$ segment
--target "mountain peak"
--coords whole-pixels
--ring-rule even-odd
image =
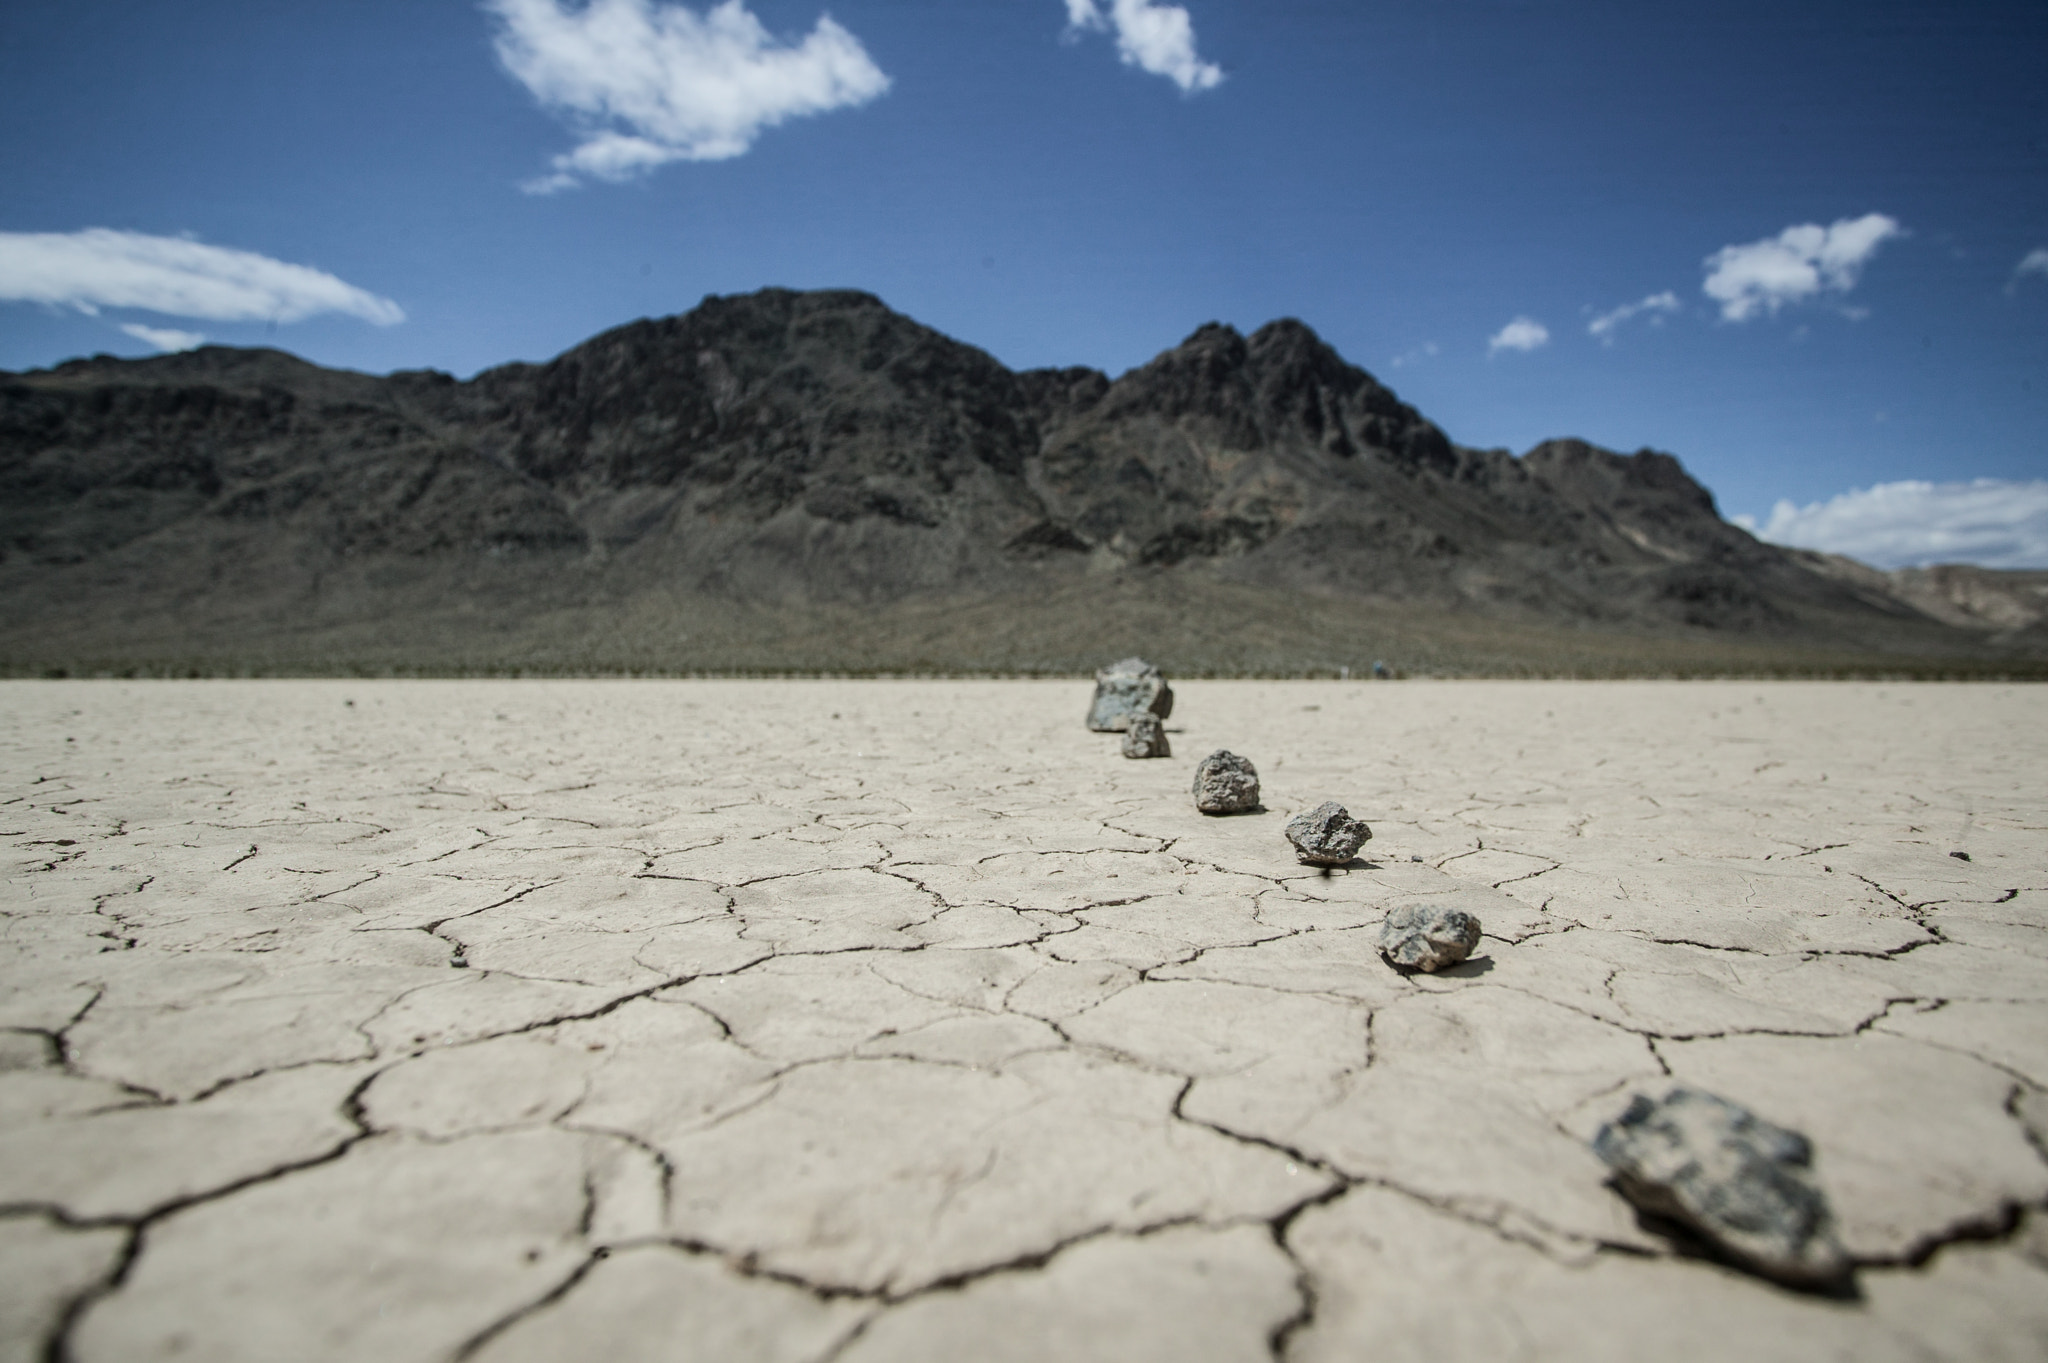
[[[1211,350],[1220,349],[1230,352],[1240,351],[1244,344],[1244,337],[1235,327],[1229,324],[1212,320],[1199,326],[1168,354],[1193,349]]]
[[[1660,500],[1691,513],[1718,518],[1718,509],[1710,491],[1693,479],[1676,456],[1645,447],[1628,456],[1607,451],[1578,438],[1557,438],[1540,443],[1521,457],[1525,466],[1553,485],[1574,487],[1600,500],[1611,503],[1626,498]]]

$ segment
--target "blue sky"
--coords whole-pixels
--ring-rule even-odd
[[[431,365],[465,375],[507,359],[544,359],[609,326],[765,285],[858,287],[1016,367],[1084,362],[1120,373],[1215,318],[1244,328],[1296,315],[1466,443],[1523,449],[1551,435],[1666,449],[1765,533],[1891,563],[1940,559],[2048,566],[2048,80],[2048,5],[2029,3],[1569,3],[1565,0],[845,0],[680,6],[653,0],[12,1],[0,9],[0,130],[12,152],[0,206],[0,369],[191,343],[274,344],[322,363],[376,371]]]

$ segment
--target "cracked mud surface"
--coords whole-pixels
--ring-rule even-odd
[[[1185,682],[1168,759],[1131,761],[1083,726],[1085,683],[223,683],[1,685],[0,1360],[1052,1360],[1707,1358],[2040,1359],[2048,1331],[2048,691],[1991,686]],[[1856,1301],[1798,1296],[1691,1255],[1637,1221],[1584,1143],[1636,1091],[1680,1079],[1808,1133],[1862,1286]],[[1392,971],[1372,943],[1388,906],[1427,899],[1475,912],[1487,931],[1472,961],[1434,977]],[[1328,874],[1295,862],[1281,824],[1331,798],[1373,826],[1366,861]],[[1204,819],[1186,794],[1196,760],[1226,745],[1259,764],[1265,812]]]

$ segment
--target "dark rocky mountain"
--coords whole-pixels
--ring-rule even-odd
[[[1090,369],[1015,371],[858,293],[768,290],[607,332],[542,365],[510,364],[463,382],[429,370],[379,377],[322,369],[276,351],[214,347],[141,361],[100,357],[0,379],[0,662],[11,669],[660,668],[1072,668],[1140,644],[1182,670],[1330,667],[1398,645],[1416,667],[1593,671],[1872,667],[2008,668],[2044,652],[2029,625],[1860,566],[1764,544],[1724,520],[1674,457],[1552,440],[1522,455],[1463,447],[1293,319],[1245,335],[1215,323],[1117,380]]]

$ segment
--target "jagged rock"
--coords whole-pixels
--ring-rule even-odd
[[[1463,910],[1431,905],[1408,905],[1391,909],[1381,927],[1378,944],[1383,956],[1396,965],[1432,973],[1465,960],[1481,937],[1481,921]]]
[[[1639,1210],[1684,1224],[1742,1265],[1772,1280],[1797,1287],[1828,1288],[1843,1284],[1853,1267],[1836,1237],[1831,1210],[1813,1172],[1811,1143],[1800,1133],[1774,1125],[1734,1103],[1702,1091],[1677,1086],[1658,1101],[1638,1094],[1621,1115],[1601,1128],[1593,1142],[1594,1151],[1615,1171],[1615,1186]]]
[[[1122,754],[1127,758],[1162,758],[1171,756],[1170,746],[1160,719],[1157,715],[1149,711],[1142,711],[1129,717],[1128,726],[1124,731],[1122,742]]]
[[[1297,815],[1286,824],[1284,832],[1302,864],[1332,866],[1345,865],[1355,857],[1360,847],[1371,838],[1371,831],[1363,821],[1353,818],[1345,807],[1335,802],[1324,802],[1313,810]]]
[[[1193,791],[1197,809],[1206,814],[1226,814],[1250,811],[1258,807],[1259,785],[1256,770],[1249,760],[1225,750],[1217,750],[1201,761],[1196,770]]]
[[[1135,714],[1149,713],[1162,720],[1170,715],[1174,703],[1170,686],[1156,667],[1133,656],[1113,663],[1097,672],[1095,693],[1088,717],[1088,728],[1098,732],[1124,731]]]

